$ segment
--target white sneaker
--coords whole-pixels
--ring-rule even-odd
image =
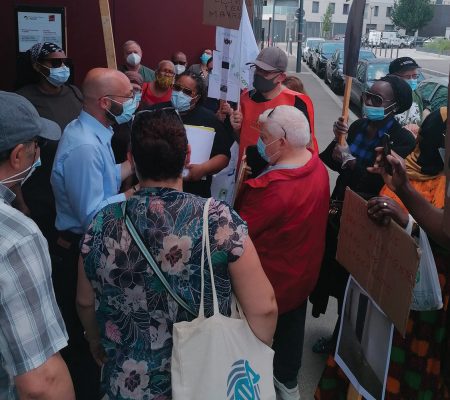
[[[298,385],[297,385],[293,388],[290,389],[280,382],[274,377],[274,384],[277,396],[277,400],[300,400],[300,394]]]

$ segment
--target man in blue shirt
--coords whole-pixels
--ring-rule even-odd
[[[88,72],[82,86],[84,101],[80,116],[69,124],[65,129],[57,150],[51,176],[51,182],[55,198],[57,215],[55,224],[58,231],[58,235],[54,257],[53,276],[56,296],[69,334],[69,343],[68,350],[62,353],[69,367],[78,399],[98,399],[98,371],[90,354],[75,307],[77,268],[81,235],[86,231],[96,213],[108,204],[125,200],[134,192],[135,188],[119,194],[121,182],[133,173],[129,160],[121,164],[116,164],[111,145],[113,131],[111,127],[114,123],[122,124],[130,120],[136,108],[136,103],[130,81],[122,72],[104,68],[96,68]]]

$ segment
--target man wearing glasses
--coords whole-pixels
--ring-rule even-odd
[[[236,111],[231,115],[230,120],[232,126],[239,140],[239,160],[241,160],[246,147],[256,144],[260,131],[257,125],[258,118],[265,110],[274,108],[280,105],[290,105],[295,107],[304,113],[308,120],[310,126],[311,140],[311,147],[317,152],[317,142],[314,135],[314,113],[312,101],[308,96],[291,90],[285,87],[282,83],[286,77],[286,72],[288,61],[287,55],[280,49],[276,47],[269,47],[263,49],[259,54],[253,64],[255,71],[253,84],[254,90],[244,92],[241,96],[240,105],[241,109]]]
[[[30,102],[23,97],[13,93],[0,92],[0,263],[1,267],[0,280],[1,293],[0,304],[0,398],[5,399],[23,398],[44,399],[63,399],[74,400],[73,386],[66,366],[58,352],[67,345],[67,333],[52,289],[51,276],[52,269],[46,240],[34,222],[10,205],[15,196],[11,189],[27,180],[39,163],[40,147],[45,140],[58,140],[61,134],[60,129],[56,123],[40,117]]]
[[[180,51],[177,51],[172,55],[171,60],[173,63],[175,67],[175,71],[176,75],[180,75],[181,74],[186,70],[187,66],[187,58],[186,54]]]
[[[99,379],[96,366],[90,354],[75,307],[79,245],[82,234],[86,231],[95,214],[106,205],[116,202],[123,201],[135,192],[133,188],[124,193],[118,193],[123,180],[132,174],[132,168],[128,161],[117,165],[111,146],[113,131],[111,127],[114,123],[122,124],[131,120],[136,108],[136,101],[130,81],[122,72],[105,68],[95,68],[88,72],[82,86],[82,92],[84,97],[83,108],[78,118],[71,122],[66,128],[59,144],[52,170],[51,181],[55,197],[57,214],[55,224],[58,234],[55,253],[54,284],[57,297],[69,335],[69,350],[64,356],[71,372],[78,399],[96,399]]]
[[[403,79],[408,83],[412,90],[413,100],[411,108],[395,117],[400,124],[401,125],[412,132],[417,138],[418,131],[423,119],[424,108],[422,99],[416,90],[418,84],[419,72],[420,67],[415,60],[409,57],[401,57],[392,61],[389,66],[389,73],[397,76]]]

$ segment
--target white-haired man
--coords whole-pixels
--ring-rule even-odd
[[[123,48],[123,55],[125,63],[120,69],[123,72],[128,71],[132,71],[139,72],[143,78],[144,82],[151,82],[155,80],[155,72],[151,69],[141,64],[143,53],[140,45],[136,41],[132,40],[129,40],[124,43]]]
[[[307,147],[310,142],[310,129],[308,121],[303,112],[293,106],[282,105],[265,111],[258,119],[261,129],[257,144],[259,155],[269,163],[265,170],[255,178],[245,182],[242,195],[238,200],[237,207],[242,217],[248,224],[249,234],[255,245],[263,267],[274,288],[279,309],[279,313],[273,346],[275,352],[274,361],[275,386],[280,400],[299,400],[300,396],[297,379],[301,363],[307,300],[317,281],[325,245],[325,235],[329,204],[329,180],[327,171],[318,156],[317,152]]]

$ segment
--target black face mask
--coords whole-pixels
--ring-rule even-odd
[[[276,86],[278,84],[273,81],[279,76],[277,75],[275,76],[271,79],[267,79],[260,75],[255,73],[254,76],[253,86],[258,92],[265,93],[273,90]]]

